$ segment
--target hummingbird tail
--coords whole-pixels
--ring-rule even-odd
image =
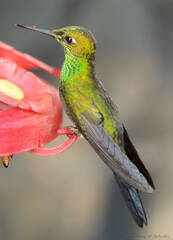
[[[152,179],[148,171],[141,160],[134,146],[131,141],[125,128],[124,126],[124,147],[126,154],[131,161],[136,165],[139,170],[147,180],[147,181],[152,188],[153,189],[155,189],[155,187]]]
[[[114,174],[120,189],[127,206],[131,213],[135,221],[138,225],[138,226],[142,228],[144,223],[146,226],[147,224],[147,219],[145,211],[139,194],[138,190],[124,182],[120,177],[115,174]]]

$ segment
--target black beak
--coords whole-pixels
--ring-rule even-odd
[[[33,27],[25,25],[17,24],[15,25],[18,27],[23,28],[29,30],[35,31],[49,36],[54,37],[51,30],[41,29],[34,26]]]

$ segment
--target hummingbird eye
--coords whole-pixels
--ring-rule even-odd
[[[65,42],[69,44],[76,43],[76,40],[73,38],[69,36],[65,36],[64,39]]]

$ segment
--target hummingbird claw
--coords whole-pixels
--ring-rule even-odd
[[[74,134],[77,134],[78,136],[79,132],[79,131],[76,127],[72,126],[68,126],[67,129],[68,127],[71,131],[72,132],[66,135],[69,137]]]
[[[57,134],[60,135],[65,135],[69,137],[75,134],[78,135],[79,135],[79,131],[76,127],[70,126],[60,129],[57,130]]]
[[[4,167],[7,168],[8,168],[10,160],[12,160],[13,155],[9,156],[5,156],[1,157],[2,162]]]

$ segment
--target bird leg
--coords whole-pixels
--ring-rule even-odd
[[[57,135],[65,135],[65,134],[69,137],[75,134],[78,135],[79,135],[79,131],[76,127],[72,126],[68,126],[62,129],[58,129],[57,133],[59,134]]]

